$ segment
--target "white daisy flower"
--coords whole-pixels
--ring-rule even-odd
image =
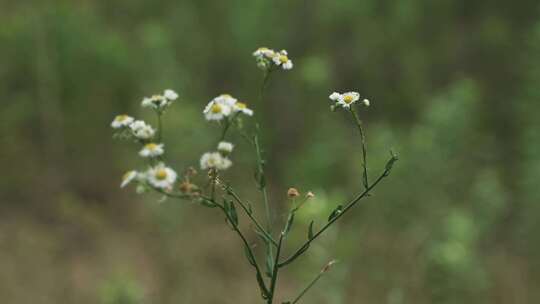
[[[231,106],[228,105],[224,103],[220,103],[213,100],[206,106],[203,112],[207,120],[216,120],[218,121],[223,119],[223,118],[228,116],[231,112]]]
[[[178,94],[174,91],[170,89],[168,89],[164,91],[164,95],[163,96],[167,99],[173,101],[177,99],[178,98]]]
[[[341,95],[342,94],[336,93],[338,92],[333,92],[329,97],[331,100],[337,102],[339,99]]]
[[[117,115],[114,119],[111,124],[111,127],[115,129],[126,127],[130,125],[134,120],[133,118],[127,115],[123,114],[124,115]]]
[[[133,132],[134,136],[140,139],[149,139],[153,137],[155,133],[155,131],[151,126],[146,124],[145,122],[141,120],[137,120],[130,124],[130,127]]]
[[[275,55],[275,51],[265,47],[259,47],[253,54],[253,56],[260,58],[262,57],[271,58]]]
[[[172,101],[176,100],[178,98],[178,94],[175,91],[168,89],[164,91],[163,95],[154,95],[150,97],[145,97],[142,102],[141,105],[144,107],[148,107],[153,108],[159,110],[164,108],[170,105]]]
[[[233,106],[233,111],[236,112],[241,112],[246,115],[251,116],[253,115],[253,110],[249,109],[245,103],[241,102],[236,102]]]
[[[162,163],[161,163],[156,166],[149,169],[146,174],[147,179],[150,184],[154,187],[162,189],[171,189],[177,177],[177,173],[173,170],[171,168],[167,167]]]
[[[150,97],[145,97],[141,103],[142,107],[150,107],[155,109],[159,109],[162,108],[168,104],[168,100],[162,95],[154,95]]]
[[[222,94],[219,96],[214,98],[214,102],[227,105],[231,107],[235,105],[237,103],[237,99],[233,97],[229,94]]]
[[[233,150],[234,146],[232,143],[223,141],[221,142],[219,142],[217,148],[218,151],[221,152],[226,155],[231,153]]]
[[[228,158],[222,156],[219,152],[208,152],[203,154],[200,160],[200,165],[202,170],[207,170],[211,169],[224,170],[228,169],[232,164],[232,160],[231,162]]]
[[[123,188],[133,181],[138,175],[138,172],[133,170],[127,172],[123,175],[122,180],[120,187]]]
[[[359,100],[360,96],[360,94],[356,92],[348,92],[341,94],[333,93],[329,98],[335,101],[337,97],[337,101],[336,105],[338,105],[344,108],[348,108],[357,101]]]
[[[293,65],[292,61],[288,58],[288,54],[286,50],[283,50],[278,53],[277,53],[272,57],[272,61],[273,61],[275,65],[280,66],[285,70],[289,70],[292,69]]]
[[[164,153],[163,144],[149,143],[145,145],[144,145],[143,149],[139,152],[139,155],[143,157],[155,157],[163,154]]]

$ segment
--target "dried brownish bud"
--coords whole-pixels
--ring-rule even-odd
[[[179,186],[180,191],[184,193],[190,193],[197,188],[194,184],[190,183],[191,182],[183,181]]]
[[[295,188],[292,187],[288,189],[287,193],[288,197],[292,198],[297,197],[300,195],[299,191]]]
[[[185,176],[188,177],[194,176],[198,173],[196,169],[192,167],[190,167],[186,169]]]
[[[331,261],[326,265],[325,265],[321,271],[321,273],[325,273],[325,272],[329,271],[332,266],[338,262],[335,260],[333,260]]]

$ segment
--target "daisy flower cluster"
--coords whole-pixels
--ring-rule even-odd
[[[115,116],[110,126],[123,138],[132,139],[137,143],[141,145],[138,155],[148,160],[149,166],[146,170],[141,171],[131,170],[125,173],[122,179],[121,187],[125,187],[132,182],[136,181],[139,185],[138,189],[142,191],[149,186],[157,189],[170,190],[176,181],[177,177],[177,173],[172,169],[164,164],[162,160],[162,156],[165,152],[163,143],[155,142],[157,130],[143,120],[136,120],[132,117],[125,114]],[[152,97],[143,99],[142,106],[153,108],[159,116],[172,102],[178,98],[178,94],[172,90],[165,90],[163,95],[153,95]]]
[[[218,152],[208,152],[203,154],[200,160],[200,166],[202,170],[225,170],[231,167],[232,163],[228,156],[232,151],[235,146],[231,143],[222,141],[218,144],[217,148]]]
[[[357,92],[352,91],[350,92],[341,93],[333,92],[328,98],[334,102],[333,108],[337,107],[341,107],[347,109],[348,109],[360,99],[360,94]],[[365,106],[369,106],[371,102],[367,99],[363,99],[362,102]]]
[[[151,97],[147,97],[143,98],[143,100],[141,104],[143,107],[148,107],[153,109],[157,111],[164,111],[172,102],[178,98],[178,94],[172,90],[168,89],[161,94],[152,95]]]
[[[240,102],[235,98],[228,94],[221,94],[210,101],[207,105],[203,111],[205,118],[210,121],[219,121],[232,116],[237,117],[235,116],[239,114],[243,114],[249,116],[253,116],[253,110],[249,109],[245,102]]]
[[[252,55],[256,58],[257,66],[264,70],[270,70],[274,68],[274,67],[281,68],[284,70],[289,70],[293,68],[293,62],[289,59],[287,50],[275,51],[266,47],[262,47],[254,51]]]

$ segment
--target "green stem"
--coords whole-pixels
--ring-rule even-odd
[[[294,304],[298,302],[317,282],[324,274],[325,273],[321,271],[301,292],[292,302],[291,304]]]
[[[262,273],[260,268],[255,258],[255,256],[247,240],[243,234],[239,229],[238,226],[233,224],[233,230],[236,232],[241,239],[246,249],[251,256],[253,260],[253,264],[251,264],[255,269],[258,277],[262,278]],[[266,296],[267,297],[269,297],[269,293],[268,289],[264,283],[265,282],[260,281],[259,284],[262,294]],[[226,210],[222,205],[215,202],[214,202],[223,212],[231,224],[233,220],[230,216]]]
[[[241,207],[252,221],[255,225],[265,236],[272,244],[277,247],[279,245],[278,244],[268,232],[267,232],[253,215],[252,213],[238,196],[232,189],[230,186],[226,186],[226,190],[235,200]]]
[[[161,143],[163,131],[162,124],[161,113],[158,111],[156,111],[157,117],[158,128],[157,133],[157,142],[160,143]]]
[[[367,189],[369,186],[368,175],[367,171],[366,150],[365,133],[363,129],[362,122],[354,108],[351,105],[350,111],[354,119],[360,133],[361,138],[362,152],[362,159],[363,175],[363,179],[364,187]]]
[[[282,242],[284,237],[284,233],[282,232],[279,239],[277,249],[276,256],[274,260],[274,262],[271,280],[269,295],[269,297],[267,300],[267,304],[271,304],[273,303],[274,295],[277,279],[279,268],[279,260],[282,246]]]
[[[279,267],[282,267],[290,263],[303,254],[312,242],[316,239],[334,223],[338,220],[363,198],[369,194],[369,193],[381,180],[389,175],[392,166],[387,166],[384,171],[377,179],[377,180],[350,202],[344,208],[341,213],[340,213],[333,218],[326,224],[316,233],[309,239],[294,253],[288,258],[284,261],[279,264]],[[395,162],[396,158],[393,155],[389,162]]]

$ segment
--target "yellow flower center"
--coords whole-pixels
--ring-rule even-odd
[[[353,96],[349,95],[345,95],[347,96],[344,96],[343,100],[348,104],[350,104],[353,100]]]
[[[215,114],[221,113],[222,111],[222,107],[218,104],[213,104],[211,108],[211,112]]]
[[[285,55],[280,55],[279,60],[281,63],[285,63],[289,60],[287,56]]]
[[[145,145],[145,148],[152,151],[156,150],[158,147],[158,145],[154,143],[149,143]]]
[[[163,180],[167,178],[167,171],[164,169],[158,169],[155,173],[155,177],[159,180]]]
[[[237,102],[236,105],[237,108],[242,109],[246,109],[247,107],[247,105],[245,103],[241,102]]]
[[[116,116],[115,120],[119,122],[125,121],[128,117],[128,115],[119,115],[117,116]]]

